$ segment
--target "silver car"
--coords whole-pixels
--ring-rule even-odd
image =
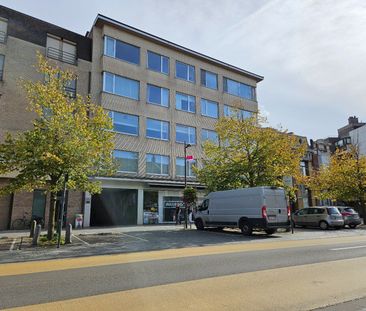
[[[342,228],[344,225],[344,221],[342,216],[338,209],[334,207],[310,207],[308,208],[300,209],[294,213],[292,218],[295,226],[300,226],[307,227],[305,226],[314,227],[319,227],[324,230],[330,227],[338,228]]]

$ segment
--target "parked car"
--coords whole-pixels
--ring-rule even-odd
[[[206,227],[216,227],[221,229],[225,227],[240,228],[244,235],[251,235],[254,230],[263,230],[268,234],[274,234],[278,228],[290,229],[290,211],[287,205],[285,192],[283,188],[271,187],[253,187],[233,190],[214,192],[207,195],[195,214],[195,224],[198,230],[202,230]]]
[[[336,206],[336,207],[342,215],[344,222],[345,227],[347,225],[351,228],[355,228],[359,225],[361,224],[361,219],[359,215],[353,208],[344,206]]]
[[[295,226],[312,227],[319,227],[324,230],[328,229],[329,227],[340,228],[344,227],[344,221],[342,216],[338,209],[334,207],[310,207],[308,208],[304,208],[297,211],[293,214],[292,219]]]

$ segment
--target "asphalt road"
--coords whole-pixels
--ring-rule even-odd
[[[287,267],[292,267],[317,263],[329,263],[331,266],[333,261],[341,261],[346,259],[366,257],[366,239],[358,240],[356,239],[352,242],[323,245],[318,245],[290,247],[280,247],[273,249],[269,249],[210,254],[211,255],[191,255],[187,254],[183,257],[164,259],[147,260],[139,262],[133,262],[117,264],[110,264],[93,267],[60,270],[18,275],[0,276],[0,309],[57,301],[75,298],[130,290],[183,282],[213,278]],[[349,266],[354,271],[360,267],[354,266]]]

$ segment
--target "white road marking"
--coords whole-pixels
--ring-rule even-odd
[[[130,235],[125,233],[121,233],[121,234],[126,236],[129,237],[140,240],[145,242],[149,242],[147,241],[149,240],[138,237]]]
[[[87,245],[91,245],[89,243],[83,240],[77,236],[76,235],[72,235],[72,236],[83,243]]]
[[[357,249],[362,248],[366,248],[366,245],[361,245],[363,246],[355,246],[349,247],[337,248],[331,249],[329,250],[335,251],[342,250]]]
[[[11,251],[13,251],[16,240],[16,238],[15,238],[12,243],[9,249]]]

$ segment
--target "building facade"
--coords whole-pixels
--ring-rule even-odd
[[[202,167],[202,143],[206,140],[218,141],[214,126],[219,118],[236,114],[245,119],[258,111],[256,87],[263,77],[217,60],[98,14],[90,32],[83,36],[4,7],[0,7],[0,33],[5,39],[0,44],[0,66],[2,61],[0,89],[1,96],[0,137],[7,131],[16,132],[28,129],[34,116],[26,110],[27,102],[24,93],[20,93],[16,81],[19,77],[33,80],[42,79],[33,67],[36,62],[36,50],[63,68],[70,68],[77,73],[78,79],[69,85],[72,91],[85,95],[90,94],[94,102],[103,106],[112,119],[116,135],[114,156],[119,164],[118,174],[112,177],[99,177],[103,189],[101,194],[92,196],[87,193],[69,193],[68,204],[68,220],[72,221],[75,213],[84,213],[84,226],[127,225],[172,222],[175,207],[182,204],[182,191],[184,187],[184,144],[189,144],[186,153],[194,158],[186,163],[188,184],[198,188],[200,197],[204,196],[204,187],[196,181],[192,166]],[[8,213],[0,219],[6,219],[0,229],[10,228],[12,221],[23,216],[26,211],[31,215],[36,211],[47,216],[47,202],[38,188],[34,193],[23,193],[1,198],[0,205],[8,206]],[[0,182],[5,184],[10,176],[2,176]]]
[[[89,79],[91,68],[91,39],[2,6],[0,6],[0,141],[3,141],[6,132],[13,134],[27,130],[32,127],[32,120],[36,117],[33,113],[27,110],[27,101],[25,91],[20,87],[21,79],[37,81],[46,79],[36,70],[37,58],[37,52],[46,56],[54,64],[64,69],[72,69],[78,76],[78,81],[71,81],[66,90],[73,96],[77,93],[87,96],[90,87]],[[9,229],[15,219],[24,218],[29,219],[33,216],[42,217],[47,221],[49,200],[41,189],[37,189],[32,193],[26,193],[22,192],[0,197],[0,230]],[[76,192],[69,192],[68,220],[72,222],[73,214],[82,212],[82,193]],[[0,186],[7,184],[13,175],[0,176]]]

